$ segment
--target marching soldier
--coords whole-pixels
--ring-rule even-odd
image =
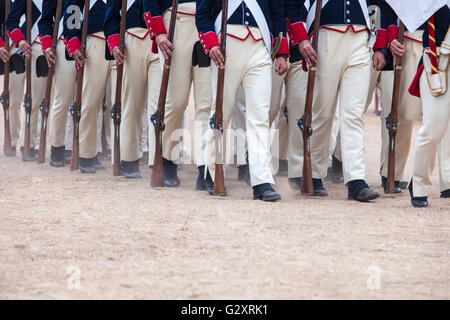
[[[414,150],[412,179],[409,185],[411,202],[414,207],[428,207],[428,189],[431,184],[431,176],[434,166],[438,149],[441,153],[440,158],[441,172],[441,197],[450,197],[450,153],[449,149],[450,139],[450,96],[448,87],[450,52],[450,8],[445,5],[428,19],[426,28],[423,35],[424,54],[418,71],[409,90],[412,95],[420,96],[422,102],[423,112],[422,126],[417,137]],[[397,45],[394,45],[401,51],[405,49]],[[402,54],[394,49],[393,53]]]
[[[54,21],[56,13],[57,1],[53,0],[43,0],[43,7],[42,16],[38,23],[42,51],[45,55],[49,66],[55,65],[55,69],[53,85],[53,104],[50,110],[49,118],[49,141],[51,146],[50,165],[54,167],[64,167],[66,150],[70,150],[66,145],[65,141],[72,137],[72,131],[66,139],[66,127],[69,108],[73,101],[76,87],[76,71],[74,61],[67,60],[65,56],[65,51],[64,39],[61,35],[63,31],[62,21],[59,28],[59,34],[61,37],[57,40],[56,53],[52,45],[53,39]]]
[[[289,54],[288,44],[285,35],[285,24],[284,7],[282,1],[255,0],[242,2],[238,1],[229,3],[228,16],[227,45],[223,110],[223,127],[227,127],[235,105],[237,91],[241,85],[245,94],[248,150],[250,177],[254,198],[266,201],[276,201],[282,197],[272,188],[273,180],[270,164],[270,145],[269,116],[272,81],[272,65],[271,56],[272,48],[271,37],[276,34],[280,39],[280,47],[276,57],[274,68],[279,75],[287,72],[287,64],[286,60]],[[215,62],[212,69],[213,95],[214,100],[217,83],[218,68],[223,66],[224,58],[220,49],[217,34],[220,30],[221,10],[221,0],[201,0],[197,2],[196,23],[204,52]],[[214,157],[210,156],[208,161],[209,181],[214,175]],[[213,131],[209,130],[208,150],[213,150]],[[209,187],[209,193],[214,191]]]
[[[107,82],[113,62],[105,59],[105,49],[106,43],[104,33],[104,22],[106,10],[106,5],[103,0],[91,1],[90,4],[88,30],[88,35],[86,47],[86,56],[81,51],[81,12],[85,4],[85,0],[67,0],[65,3],[64,18],[64,40],[69,56],[73,58],[78,69],[84,63],[84,77],[82,95],[82,102],[80,124],[79,131],[80,129],[80,169],[81,173],[96,173],[96,171],[104,169],[97,157],[97,127],[99,112],[105,96]]]
[[[41,12],[34,2],[32,4],[32,33],[31,46],[29,45],[25,36],[26,32],[26,20],[21,27],[20,24],[22,15],[26,16],[27,0],[15,0],[11,6],[6,25],[7,30],[13,45],[12,54],[16,53],[20,50],[26,57],[31,56],[32,62],[31,78],[32,90],[32,102],[30,118],[30,146],[31,152],[29,157],[25,156],[23,152],[25,120],[25,112],[22,112],[22,118],[20,128],[18,121],[20,112],[19,107],[22,103],[23,99],[25,74],[21,74],[16,77],[11,77],[10,86],[10,99],[11,103],[10,110],[11,140],[12,146],[15,146],[18,138],[17,134],[20,132],[20,142],[23,161],[35,161],[37,153],[35,147],[38,142],[38,131],[37,127],[39,106],[44,95],[45,83],[45,70],[47,66],[43,57],[37,31],[35,33],[33,28],[40,18]]]
[[[142,156],[143,151],[140,145],[142,138],[142,117],[147,103],[147,114],[155,113],[156,109],[161,79],[161,68],[158,55],[152,52],[152,45],[143,14],[143,0],[136,0],[127,10],[125,43],[126,50],[123,55],[120,50],[120,12],[122,0],[110,0],[107,5],[107,11],[105,21],[105,33],[109,50],[115,58],[116,64],[124,62],[123,85],[123,107],[121,125],[121,172],[127,178],[141,178],[139,167],[139,160]],[[149,130],[154,130],[150,125]]]
[[[205,190],[204,178],[205,158],[204,154],[205,146],[205,133],[208,127],[212,99],[211,94],[211,74],[210,61],[204,54],[198,40],[195,25],[196,1],[181,0],[178,9],[174,38],[174,43],[170,43],[167,37],[167,32],[170,18],[171,0],[144,0],[144,15],[151,37],[155,42],[159,50],[161,62],[170,55],[172,56],[171,67],[166,103],[165,120],[165,129],[162,134],[163,167],[164,171],[164,185],[168,187],[178,187],[180,182],[177,173],[177,163],[180,157],[179,147],[181,147],[179,130],[183,128],[183,116],[187,107],[192,83],[194,88],[195,111],[194,146],[195,162],[198,168],[199,174],[197,181],[197,190]]]
[[[314,132],[311,138],[311,154],[313,174],[314,194],[327,195],[322,180],[327,174],[329,159],[329,144],[335,110],[339,97],[339,120],[344,182],[348,187],[348,198],[364,202],[378,198],[379,193],[369,187],[365,181],[364,139],[365,133],[363,121],[363,115],[366,103],[371,73],[371,56],[369,47],[373,42],[369,31],[371,26],[368,14],[368,4],[375,1],[332,0],[324,1],[320,19],[320,26],[318,52],[314,52],[307,33],[300,25],[298,30],[299,50],[307,63],[317,62],[316,83],[317,89],[314,99],[312,126]],[[386,48],[386,39],[383,39],[383,33],[379,32],[374,47],[373,68],[380,70],[385,66],[385,58],[383,53],[378,50]],[[309,10],[306,21],[309,28],[314,18],[316,1]],[[304,1],[294,2],[301,5]],[[294,23],[299,21],[290,21]]]

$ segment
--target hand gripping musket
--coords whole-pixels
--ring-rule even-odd
[[[0,98],[3,106],[4,114],[4,142],[3,149],[4,153],[12,151],[10,130],[9,113],[10,102],[9,99],[9,61],[4,64],[4,75],[3,92]],[[3,31],[4,37],[5,48],[9,53],[9,37],[6,31],[5,22]],[[6,22],[9,12],[9,8],[10,0],[5,0],[5,20]]]
[[[73,118],[73,138],[72,155],[70,167],[71,170],[75,170],[79,169],[79,125],[81,114],[82,93],[82,89],[84,76],[84,72],[85,64],[83,64],[78,71],[77,80],[77,87],[75,96],[75,100],[71,106],[70,111]],[[89,10],[90,6],[90,0],[86,0],[85,3],[83,17],[81,48],[81,52],[85,55],[86,51],[86,45],[88,29]]]
[[[388,164],[388,172],[386,186],[386,193],[394,193],[395,175],[395,148],[396,136],[398,128],[398,112],[401,76],[402,70],[403,59],[400,55],[400,57],[395,57],[394,72],[394,81],[392,103],[391,107],[391,111],[386,120],[386,126],[389,132],[389,146],[388,153],[389,151]],[[398,41],[403,44],[405,27],[403,23],[400,20],[399,30]]]
[[[55,70],[55,65],[53,64],[49,69],[47,78],[46,83],[45,94],[43,99],[40,105],[41,115],[41,122],[40,139],[39,150],[37,160],[38,163],[42,163],[45,161],[46,139],[47,124],[51,94],[52,82]],[[58,42],[59,27],[62,11],[62,0],[57,0],[57,5],[54,25],[52,47],[56,53],[57,40]]]
[[[303,140],[303,158],[304,156],[301,189],[302,194],[313,194],[312,172],[310,150],[310,137],[312,134],[313,130],[311,126],[312,118],[312,110],[315,82],[316,64],[313,64],[309,69],[308,75],[307,90],[304,114],[298,121],[298,125],[302,132]],[[322,0],[316,0],[316,8],[313,29],[313,43],[312,45],[315,52],[317,52],[320,23],[320,18],[322,7]]]
[[[164,65],[157,110],[151,117],[151,120],[155,127],[155,148],[154,163],[151,178],[151,187],[164,187],[163,176],[163,167],[162,144],[162,132],[165,128],[164,124],[165,106],[170,72],[171,60],[171,56],[164,60]],[[173,44],[178,6],[179,0],[172,0],[172,9],[169,26],[168,39]]]
[[[27,158],[31,157],[30,142],[30,133],[31,126],[30,122],[32,105],[32,96],[31,77],[32,59],[30,54],[26,59],[26,89],[24,98],[25,120],[24,150],[24,157]],[[31,38],[32,18],[32,0],[27,0],[26,17],[26,33],[27,41],[30,47],[32,46]]]
[[[113,167],[113,176],[120,176],[120,134],[121,112],[122,87],[123,73],[123,68],[124,62],[117,65],[117,77],[115,95],[115,100],[113,105],[111,108],[111,116],[113,120],[114,126],[114,144]],[[125,38],[127,6],[127,0],[122,0],[121,14],[120,37],[120,50],[123,54],[125,47]]]
[[[215,167],[214,190],[214,195],[226,196],[226,192],[224,182],[223,159],[223,147],[222,143],[223,129],[223,108],[224,88],[226,56],[227,18],[228,20],[228,0],[222,0],[222,7],[221,36],[220,47],[222,54],[225,59],[223,66],[219,68],[218,73],[215,113],[211,126],[214,131],[215,149]]]

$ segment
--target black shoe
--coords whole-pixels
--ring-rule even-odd
[[[121,161],[120,163],[121,175],[128,179],[140,179],[143,177],[142,176],[139,169],[139,160],[135,160],[137,161]]]
[[[50,165],[50,166],[57,167],[64,167],[64,158],[65,146],[57,147],[51,146]]]
[[[5,156],[10,157],[15,157],[16,155],[16,148],[17,147],[13,146],[10,151],[5,151],[4,154]]]
[[[36,159],[36,153],[34,149],[32,148],[30,148],[30,155],[26,157],[25,158],[24,151],[24,147],[21,147],[22,159],[25,162],[35,161]]]
[[[203,165],[198,167],[198,175],[196,183],[196,190],[198,191],[202,191],[207,189],[206,184],[205,186],[205,181],[204,174],[205,166]]]
[[[409,182],[405,180],[401,180],[400,182],[399,180],[399,185],[402,190],[406,190],[408,187]]]
[[[353,180],[348,183],[348,199],[350,200],[354,200],[362,202],[367,202],[371,200],[373,200],[379,197],[381,195],[376,190],[369,188],[369,187],[364,180]]]
[[[97,156],[96,156],[93,161],[93,165],[96,170],[105,170],[105,167],[102,165]]]
[[[96,158],[84,158],[80,157],[79,160],[79,165],[80,171],[81,173],[94,174],[96,173],[96,170],[94,164],[94,159]]]
[[[238,180],[241,181],[245,181],[245,183],[249,186],[251,186],[249,167],[247,163],[246,165],[242,165],[238,167]]]
[[[400,193],[402,192],[402,188],[400,186],[400,181],[394,181],[394,192],[392,193]],[[385,193],[388,193],[386,188],[387,182],[387,178],[382,176],[381,178],[382,180],[382,185]]]
[[[72,154],[72,150],[65,150],[64,153],[64,161],[66,164],[70,164],[71,162]]]
[[[280,200],[281,198],[280,194],[277,193],[272,187],[269,183],[265,183],[253,187],[253,196],[255,200],[260,200],[274,202]]]
[[[164,186],[169,187],[178,187],[180,183],[180,181],[177,175],[177,165],[173,162],[164,158],[163,159],[163,176]]]
[[[327,191],[324,187],[323,184],[322,179],[317,179],[313,178],[313,195],[316,196],[328,196],[328,192]]]
[[[277,176],[287,176],[288,174],[288,160],[283,159],[279,159],[279,166],[277,174]]]
[[[332,182],[335,183],[342,183],[344,182],[342,165],[342,161],[339,161],[333,154],[332,158],[331,177]]]
[[[302,179],[301,177],[298,177],[294,178],[290,178],[288,179],[289,185],[292,188],[290,189],[297,190],[295,191],[301,190],[301,183]]]
[[[450,189],[448,189],[446,190],[441,192],[440,194],[440,198],[450,198]]]
[[[414,197],[413,194],[413,183],[412,180],[409,184],[408,188],[411,200],[411,203],[413,207],[422,208],[424,208],[428,206],[428,200],[426,196],[422,197]]]

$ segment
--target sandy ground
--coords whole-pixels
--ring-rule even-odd
[[[149,184],[151,169],[141,166],[144,179],[135,181],[114,177],[110,168],[95,175],[81,175],[66,168],[54,169],[47,164],[23,163],[19,156],[10,159],[0,154],[0,299],[106,298],[117,299],[257,299],[389,298],[450,299],[450,201],[439,198],[437,169],[434,174],[430,208],[426,209],[411,208],[407,192],[394,196],[382,193],[377,169],[380,149],[379,118],[371,111],[366,117],[367,131],[367,181],[381,192],[381,198],[369,204],[346,201],[346,188],[342,185],[326,184],[331,196],[323,199],[306,198],[288,188],[287,177],[276,177],[276,188],[284,197],[280,203],[267,203],[251,200],[251,189],[236,179],[237,171],[231,167],[227,172],[228,198],[218,198],[193,190],[197,171],[194,167],[185,165],[180,172],[182,183],[179,189],[152,189]],[[0,131],[3,135],[2,118]]]

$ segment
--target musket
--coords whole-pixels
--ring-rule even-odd
[[[4,141],[3,150],[5,153],[13,151],[12,149],[11,142],[10,126],[9,117],[9,109],[10,105],[9,96],[9,61],[4,64],[4,75],[3,92],[0,98],[1,102],[3,106],[4,114]],[[6,30],[5,22],[4,24],[3,32],[4,36],[5,49],[9,52],[9,38],[8,34]],[[5,21],[6,22],[8,16],[9,10],[10,0],[5,0]]]
[[[218,80],[217,85],[215,113],[213,129],[214,130],[215,150],[215,167],[214,190],[214,195],[219,195],[224,196],[226,193],[224,182],[223,159],[223,147],[222,143],[223,127],[223,105],[224,91],[225,69],[225,60],[222,67],[219,67],[218,72]],[[221,34],[220,49],[223,56],[226,59],[226,44],[227,30],[228,8],[228,0],[222,0]]]
[[[40,104],[41,116],[41,120],[40,141],[38,154],[37,161],[39,163],[45,163],[46,140],[47,122],[48,118],[50,101],[51,95],[52,82],[55,70],[55,66],[54,64],[49,67],[48,75],[46,82],[45,94],[43,99]],[[59,27],[62,11],[62,0],[57,0],[57,4],[54,24],[52,44],[55,53],[56,55],[56,49],[58,38],[59,31]]]
[[[113,105],[111,108],[111,115],[113,120],[114,126],[114,144],[113,167],[113,176],[120,176],[120,133],[121,111],[122,88],[123,72],[123,68],[124,62],[117,65],[117,77],[115,95],[115,100]],[[125,47],[125,41],[126,19],[127,0],[122,0],[121,14],[120,35],[120,50],[123,54]]]
[[[106,96],[105,96],[102,103],[102,117],[103,115],[102,121],[101,140],[101,152],[98,153],[98,157],[106,159],[108,155],[107,146],[106,134],[105,121],[105,113],[107,109],[106,102]]]
[[[155,148],[154,163],[151,178],[151,187],[164,187],[163,176],[163,167],[162,144],[162,132],[165,127],[164,122],[165,108],[170,72],[171,60],[171,56],[164,60],[164,65],[157,110],[151,117],[151,120],[155,127]],[[169,24],[168,39],[172,44],[175,31],[176,19],[179,0],[172,0],[172,10]]]
[[[73,138],[72,155],[70,167],[70,170],[75,170],[79,169],[79,126],[81,115],[82,92],[84,73],[85,64],[83,63],[81,67],[79,68],[77,78],[77,87],[74,101],[70,108],[70,111],[73,118]],[[88,29],[88,24],[90,4],[90,0],[86,0],[85,3],[83,15],[82,33],[81,46],[81,52],[84,56],[86,53],[86,45]]]
[[[316,67],[315,62],[309,67],[307,89],[304,114],[298,121],[298,125],[302,132],[303,142],[303,166],[301,186],[301,190],[302,194],[312,194],[313,192],[312,171],[310,149],[310,138],[313,131],[311,123],[312,123],[312,110],[314,94]],[[313,42],[312,47],[316,53],[318,49],[318,42],[320,23],[320,18],[322,7],[322,0],[317,0],[316,5],[315,16],[313,28]]]
[[[24,158],[31,158],[30,141],[31,125],[30,122],[32,105],[32,101],[31,72],[32,65],[31,54],[26,59],[26,89],[24,97],[25,121],[24,149]],[[27,41],[30,47],[32,46],[31,38],[32,18],[32,0],[27,0],[26,17],[26,33]]]
[[[399,98],[403,60],[402,56],[396,56],[394,66],[394,77],[393,94],[392,101],[391,110],[386,120],[386,126],[389,132],[389,146],[388,153],[389,151],[388,164],[388,172],[386,186],[386,193],[394,193],[395,177],[395,150],[396,136],[398,129],[398,114]],[[398,41],[403,44],[405,27],[403,23],[400,20],[399,30]]]

